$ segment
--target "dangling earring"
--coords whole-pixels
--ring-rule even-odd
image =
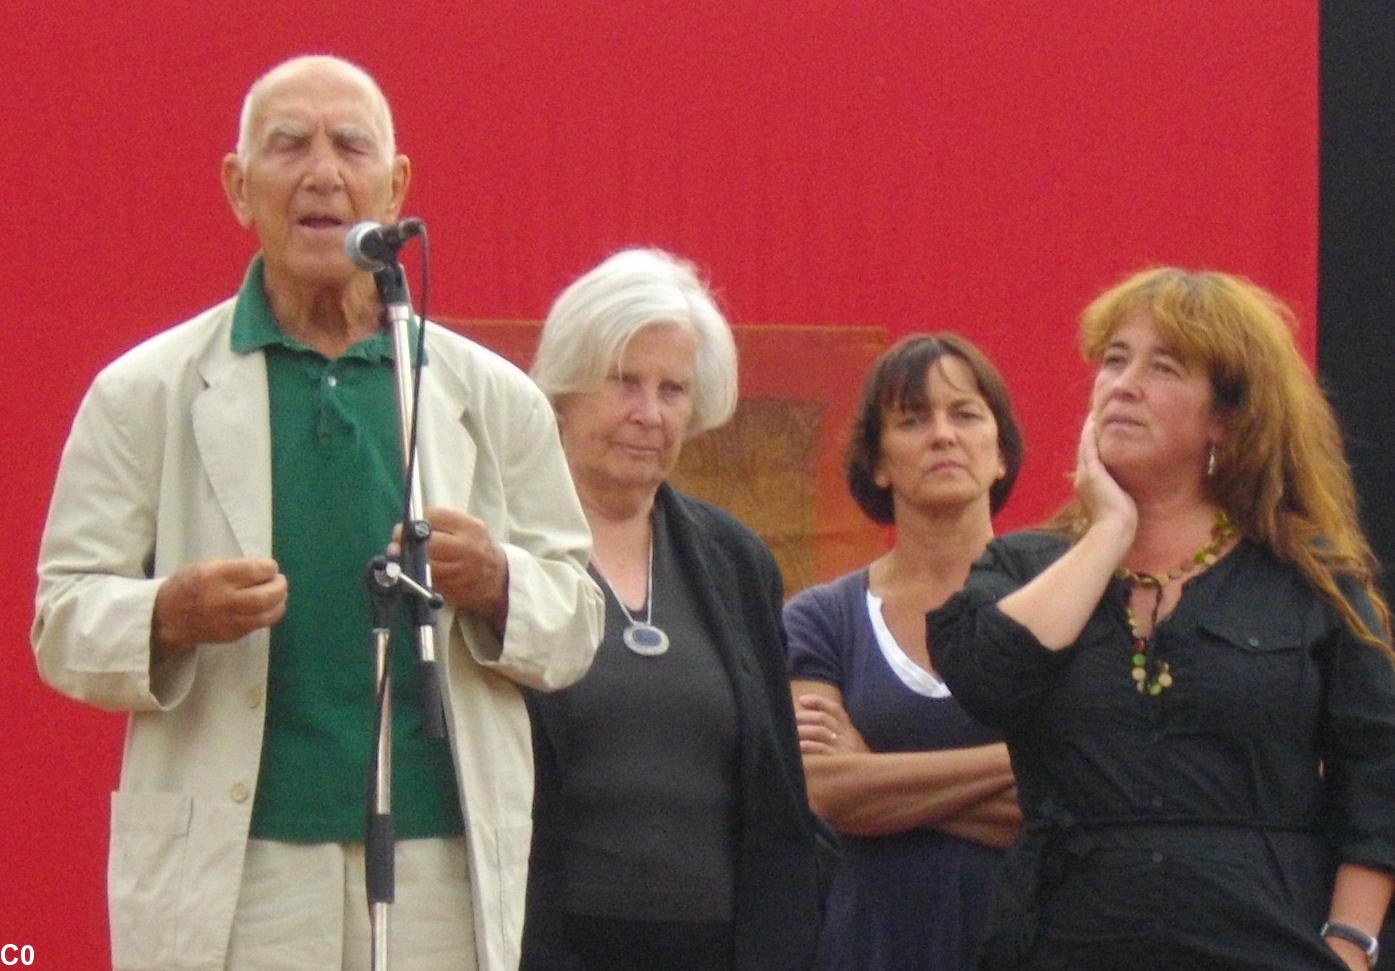
[[[1206,466],[1206,477],[1210,478],[1214,475],[1216,462],[1216,455],[1215,442],[1209,444],[1208,456]]]

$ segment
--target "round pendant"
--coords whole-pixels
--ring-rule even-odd
[[[657,627],[640,621],[634,621],[622,631],[622,640],[626,647],[636,654],[647,657],[663,655],[669,648],[670,642],[666,633]]]

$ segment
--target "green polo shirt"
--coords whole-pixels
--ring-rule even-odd
[[[354,842],[364,840],[367,774],[374,735],[373,610],[363,578],[369,561],[383,551],[402,510],[402,463],[391,340],[385,333],[357,342],[334,361],[284,335],[270,312],[259,257],[251,264],[237,299],[231,339],[234,353],[265,353],[271,422],[273,522],[272,552],[289,584],[286,616],[271,629],[265,734],[251,826],[252,837],[293,842]],[[400,617],[393,629],[391,656],[393,695],[392,809],[397,835],[406,838],[454,835],[464,831],[448,743],[423,737],[414,646],[408,622]]]

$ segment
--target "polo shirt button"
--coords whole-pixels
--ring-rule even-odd
[[[325,378],[325,382],[328,387],[333,388],[337,386],[338,380],[335,375],[329,375]]]
[[[1253,648],[1258,648],[1261,643],[1259,638],[1253,636],[1249,636],[1247,640],[1248,645]]]
[[[230,796],[234,802],[241,803],[245,802],[248,798],[250,794],[248,787],[244,783],[238,782],[231,787]]]
[[[1151,855],[1150,860],[1155,864],[1161,864],[1164,859],[1164,854],[1155,850]]]
[[[260,706],[262,699],[262,692],[259,687],[253,686],[247,690],[245,696],[247,707],[254,710]]]
[[[1151,806],[1156,809],[1161,809],[1165,801],[1161,795],[1153,795],[1150,801]]]

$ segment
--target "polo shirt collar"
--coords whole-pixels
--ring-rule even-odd
[[[298,352],[319,353],[283,333],[274,317],[264,287],[262,255],[258,254],[250,263],[236,298],[231,335],[231,349],[238,354],[245,354],[270,347],[281,347]],[[375,363],[385,360],[395,360],[393,344],[389,334],[384,331],[351,345],[342,356],[361,358]],[[410,327],[410,336],[413,350],[416,346],[418,323],[414,318]]]

